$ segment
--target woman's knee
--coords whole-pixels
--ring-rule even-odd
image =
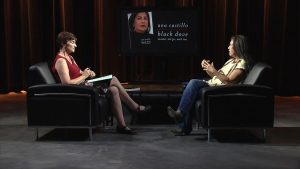
[[[117,77],[113,76],[111,81],[111,85],[115,84],[119,84],[120,83]]]
[[[109,88],[110,93],[113,97],[113,95],[119,95],[119,91],[117,87],[116,86],[112,86],[110,87]]]
[[[197,85],[198,87],[199,81],[198,79],[191,79],[188,84],[187,87],[190,87],[195,88]]]
[[[192,85],[196,85],[194,84],[199,83],[199,80],[197,79],[192,79],[188,82]]]
[[[188,83],[187,88],[194,90],[198,90],[204,86],[205,86],[204,82],[202,80],[196,79],[192,79],[189,81],[189,85]]]

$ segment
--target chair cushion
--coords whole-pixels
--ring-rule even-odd
[[[53,75],[50,70],[49,66],[47,62],[41,62],[34,65],[30,66],[29,71],[29,78],[28,82],[29,82],[28,86],[31,86],[41,84],[55,84],[56,82]]]
[[[271,67],[269,65],[259,62],[260,63],[256,63],[251,70],[244,81],[243,84],[258,85],[263,85],[267,86],[272,87],[272,78]]]

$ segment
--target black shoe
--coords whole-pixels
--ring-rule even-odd
[[[144,110],[143,108],[142,110],[140,105],[138,105],[138,107],[133,111],[132,112],[131,122],[130,123],[131,125],[136,123],[138,114],[141,114],[146,113],[151,111],[152,107],[149,105],[145,106]]]
[[[136,134],[136,132],[132,130],[128,127],[127,126],[123,127],[116,126],[118,127],[116,129],[117,133],[123,134],[134,135]]]
[[[181,112],[175,111],[172,107],[168,106],[167,109],[168,115],[173,118],[174,118],[175,122],[176,123],[177,123],[181,122],[183,117],[182,116]]]

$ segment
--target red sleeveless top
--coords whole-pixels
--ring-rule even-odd
[[[71,62],[71,63],[65,58],[58,54],[57,54],[51,67],[51,69],[54,75],[56,80],[58,81],[56,82],[61,82],[60,78],[56,69],[55,70],[55,66],[57,59],[61,58],[65,59],[69,70],[69,75],[71,80],[76,78],[80,76],[81,76],[81,70],[77,64],[75,62],[72,56],[70,56]]]

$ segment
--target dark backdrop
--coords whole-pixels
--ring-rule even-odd
[[[1,0],[0,5],[0,32],[1,36],[0,55],[0,67],[1,77],[0,86],[1,92],[18,91],[27,88],[27,71],[29,66],[40,61],[52,60],[57,51],[55,42],[56,34],[63,30],[72,32],[78,36],[78,46],[74,57],[82,68],[89,66],[93,68],[98,75],[114,74],[122,81],[183,81],[193,78],[199,78],[205,76],[200,70],[200,61],[204,58],[212,59],[218,69],[228,57],[228,44],[232,34],[243,34],[249,37],[252,43],[253,55],[256,61],[262,61],[271,65],[274,70],[274,87],[276,95],[300,95],[300,86],[296,82],[300,72],[299,53],[299,29],[300,14],[299,1],[291,0]],[[191,55],[176,57],[138,56],[123,56],[119,54],[119,12],[121,7],[159,7],[166,8],[189,7],[197,8],[200,14],[199,23],[200,53],[192,57]]]

